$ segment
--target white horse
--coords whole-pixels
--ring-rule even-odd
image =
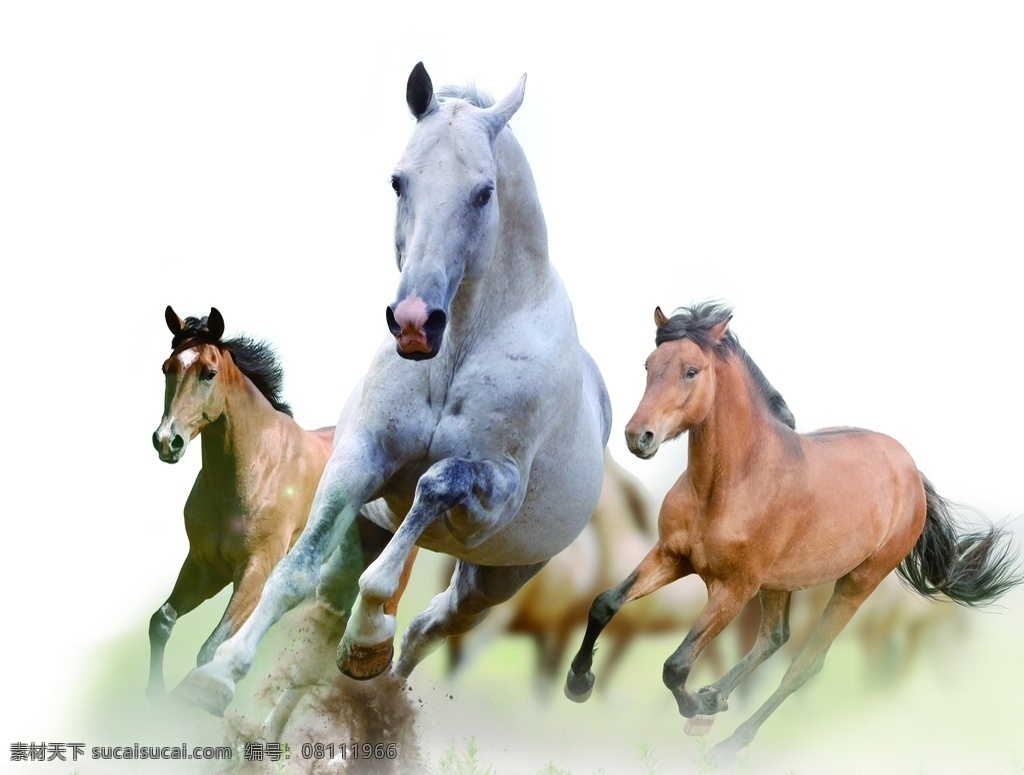
[[[422,62],[413,69],[407,84],[407,104],[417,120],[409,143],[391,178],[398,201],[394,246],[401,276],[396,299],[386,310],[393,339],[382,346],[342,414],[335,447],[320,484],[304,532],[270,576],[256,609],[238,633],[218,648],[211,662],[189,674],[179,691],[211,712],[221,713],[233,697],[235,684],[249,669],[259,641],[276,620],[314,590],[345,611],[355,591],[353,569],[362,561],[352,527],[358,513],[395,534],[383,552],[358,578],[358,591],[337,656],[340,669],[353,678],[372,678],[390,666],[396,623],[381,607],[396,590],[404,563],[414,544],[458,558],[450,586],[409,624],[393,674],[402,680],[448,636],[468,631],[495,605],[508,599],[554,555],[572,542],[589,519],[601,491],[603,451],[610,429],[610,403],[598,368],[579,343],[569,297],[548,256],[546,227],[527,160],[507,124],[524,99],[525,75],[509,95],[490,107],[470,92],[437,96]]]

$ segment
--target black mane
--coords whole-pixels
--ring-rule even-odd
[[[281,397],[284,376],[283,369],[277,356],[273,349],[267,342],[253,339],[244,335],[227,340],[221,340],[213,337],[208,330],[208,316],[202,318],[188,317],[184,319],[182,331],[172,338],[172,347],[176,348],[184,342],[193,339],[198,342],[212,344],[229,352],[236,365],[243,374],[248,377],[275,409],[293,417],[293,410]]]
[[[740,345],[738,340],[731,331],[727,331],[725,337],[715,346],[710,337],[710,331],[716,326],[729,320],[732,316],[732,308],[716,302],[704,302],[676,310],[671,318],[656,331],[656,346],[687,337],[706,352],[713,349],[724,358],[738,354],[772,413],[775,417],[792,429],[796,427],[795,418],[779,391],[774,388],[757,365]]]

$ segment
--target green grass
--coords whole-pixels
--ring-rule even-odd
[[[471,738],[461,752],[457,751],[453,744],[439,762],[438,769],[431,775],[496,775],[493,768],[484,766],[480,761],[480,752],[476,745],[475,740]]]
[[[651,746],[646,743],[642,743],[637,746],[637,751],[641,765],[641,771],[642,775],[657,775],[658,771],[657,764],[657,759]]]

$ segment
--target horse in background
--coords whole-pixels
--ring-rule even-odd
[[[397,293],[383,315],[390,333],[342,413],[335,447],[321,480],[305,530],[271,574],[257,608],[241,628],[218,648],[212,660],[192,671],[179,688],[182,696],[214,713],[222,713],[235,696],[236,684],[250,669],[259,641],[288,610],[324,584],[338,584],[358,593],[336,656],[339,668],[349,677],[367,679],[388,671],[400,682],[449,636],[464,633],[483,620],[488,610],[511,596],[583,530],[598,500],[602,478],[602,452],[610,432],[610,403],[598,367],[579,342],[570,299],[549,257],[546,226],[529,163],[507,124],[524,101],[525,76],[504,99],[492,104],[471,90],[437,94],[421,62],[406,81],[405,100],[417,123],[390,180],[396,196],[395,257],[400,276]],[[392,667],[397,622],[382,606],[397,590],[400,572],[415,545],[458,558],[450,586],[407,626],[397,660]],[[395,535],[354,585],[322,565],[328,557],[352,555],[350,526],[358,513]]]
[[[674,696],[691,734],[705,734],[737,684],[788,640],[791,592],[837,580],[820,622],[783,677],[781,685],[757,711],[711,752],[722,764],[733,759],[777,707],[821,668],[832,641],[880,582],[894,569],[904,582],[925,597],[943,596],[968,607],[988,604],[1020,582],[1007,532],[993,526],[968,534],[958,528],[949,503],[939,496],[902,446],[888,436],[854,428],[834,428],[799,435],[771,410],[775,392],[728,329],[732,311],[720,305],[704,303],[669,317],[655,309],[656,348],[646,361],[647,384],[643,398],[626,428],[627,445],[639,458],[651,458],[662,443],[688,432],[688,466],[663,501],[659,519],[659,540],[624,582],[594,599],[582,645],[572,662],[565,687],[568,698],[583,702],[593,689],[592,650],[601,631],[623,605],[694,572],[708,587],[709,601],[678,649],[664,664],[663,680]],[[724,677],[696,693],[685,685],[695,660],[755,594],[760,594],[762,621],[754,646]]]
[[[181,460],[192,440],[201,435],[202,466],[184,506],[184,523],[190,546],[169,597],[151,617],[149,632],[151,651],[148,696],[155,701],[164,695],[163,659],[165,647],[176,621],[231,583],[234,589],[221,620],[198,653],[197,664],[206,664],[222,642],[239,630],[257,604],[268,576],[304,528],[315,491],[331,451],[334,426],[307,431],[294,422],[291,407],[280,398],[284,372],[269,345],[245,336],[224,340],[224,319],[215,307],[205,317],[181,319],[168,305],[164,316],[172,337],[172,352],[162,365],[165,382],[164,413],[152,440],[161,461],[173,464]],[[358,525],[361,551],[357,573],[378,555],[391,535],[364,520]],[[388,603],[389,611],[395,609],[408,578],[408,567],[398,591]],[[335,600],[336,612],[345,613],[352,600]],[[338,636],[343,628],[344,617],[339,617]]]
[[[457,672],[492,639],[504,633],[531,637],[537,646],[537,691],[542,698],[556,681],[569,643],[577,629],[585,625],[592,598],[624,576],[640,561],[656,538],[656,503],[643,484],[618,463],[606,449],[604,481],[600,498],[588,525],[574,542],[555,557],[507,603],[491,613],[477,628],[464,636],[448,639],[449,673]],[[604,634],[612,641],[603,659],[603,687],[636,636],[676,631],[693,622],[707,598],[702,587],[684,584],[671,586],[622,611],[610,624]],[[714,647],[704,654],[715,665],[720,665],[721,654]],[[443,569],[446,582],[451,575],[453,564]]]

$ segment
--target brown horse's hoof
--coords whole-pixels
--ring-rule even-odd
[[[684,726],[684,731],[687,735],[700,737],[706,735],[711,729],[715,720],[715,716],[711,715],[699,715],[687,720]]]
[[[339,668],[344,675],[355,680],[364,681],[377,677],[387,670],[391,665],[394,654],[394,644],[391,640],[369,646],[364,646],[343,640],[338,649],[337,662]]]
[[[580,703],[586,702],[591,696],[595,681],[595,677],[593,673],[589,671],[583,674],[578,675],[570,670],[563,690],[566,697],[573,702]]]
[[[225,683],[220,678],[208,674],[200,667],[190,672],[175,689],[171,695],[176,699],[197,706],[218,717],[222,717],[227,707],[234,698],[234,688],[233,683]]]

